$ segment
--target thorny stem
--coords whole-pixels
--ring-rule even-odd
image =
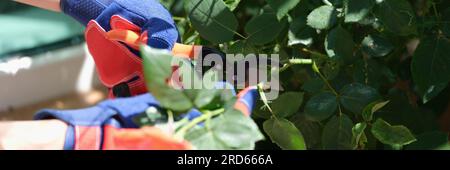
[[[317,72],[320,78],[324,81],[327,86],[333,93],[334,94],[337,96],[339,96],[339,94],[337,92],[332,86],[322,73],[320,71],[318,72]]]
[[[342,109],[340,104],[338,103],[339,116],[342,116],[343,114]]]
[[[272,115],[271,117],[277,120],[278,120],[278,118],[275,113],[274,113],[269,105],[263,89],[265,88],[263,88],[264,84],[263,83],[259,83],[261,84],[258,84],[258,89],[261,99],[264,103],[264,104],[269,110]]]
[[[304,65],[308,64],[312,64],[313,63],[312,59],[301,59],[295,58],[293,59],[289,59],[289,64],[294,64],[292,65],[299,64],[306,64]]]
[[[176,131],[175,137],[179,138],[183,138],[187,132],[198,124],[213,117],[221,114],[225,112],[225,109],[223,108],[220,109],[212,111],[202,111],[203,115],[197,118],[196,118],[190,122],[190,123],[183,127],[177,132]]]
[[[331,85],[325,77],[320,71],[318,68],[317,70],[314,71],[317,72],[320,77],[326,84],[330,90],[332,90],[333,93],[337,96],[338,96],[338,93],[336,91]],[[322,57],[328,57],[327,55],[314,51],[310,50],[306,48],[301,48],[302,51],[310,54]],[[311,59],[311,64],[315,65],[315,64]]]
[[[182,21],[186,19],[183,17],[179,17],[173,16],[172,18],[176,21]]]
[[[174,131],[174,119],[173,112],[169,110],[168,110],[167,114],[168,112],[168,123],[170,130],[171,133],[175,132]]]
[[[306,48],[301,48],[301,52],[302,51],[306,53],[310,53],[309,54],[318,56],[323,57],[328,57],[328,56],[319,52],[313,51]]]
[[[286,61],[285,60],[286,64],[282,65],[284,66],[279,69],[279,72],[283,72],[289,68],[294,65],[309,65],[313,63],[313,60],[311,59],[306,59],[296,58],[292,58],[294,59],[290,59]]]
[[[432,7],[433,7],[434,15],[437,17],[439,17],[436,6],[436,3],[435,2],[431,3],[433,4]]]
[[[313,64],[313,69],[319,76],[322,80],[332,92],[338,99],[339,101],[339,97],[340,97],[336,90],[335,90],[329,82],[325,77],[320,71],[316,64],[314,62]],[[339,116],[341,116],[343,114],[342,109],[340,104],[338,103]]]

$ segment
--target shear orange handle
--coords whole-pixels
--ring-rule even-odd
[[[126,44],[132,48],[136,50],[139,50],[139,46],[142,44],[146,44],[147,38],[147,34],[143,34],[141,35],[138,33],[130,30],[120,29],[114,29],[106,33],[106,35],[109,40],[118,41]],[[172,51],[173,55],[179,57],[193,59],[197,58],[197,55],[200,54],[202,48],[201,46],[191,45],[187,45],[176,43],[173,48]]]
[[[122,42],[126,44],[132,48],[138,50],[139,48],[139,46],[143,41],[140,35],[140,34],[137,33],[133,31],[129,30],[118,29],[114,29],[106,33],[106,35],[109,40]]]

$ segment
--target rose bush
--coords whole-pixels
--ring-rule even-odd
[[[375,149],[449,149],[448,132],[438,121],[444,115],[449,102],[450,60],[450,1],[442,0],[254,0],[250,1],[232,0],[192,0],[186,1],[162,0],[163,4],[171,11],[177,24],[183,43],[213,46],[227,53],[258,54],[279,54],[283,65],[280,74],[282,93],[275,101],[260,100],[252,116],[252,120],[229,108],[229,103],[234,102],[232,97],[222,100],[213,100],[213,97],[222,96],[227,92],[207,91],[180,91],[164,90],[171,96],[185,96],[175,99],[164,95],[156,97],[161,101],[165,99],[172,102],[168,109],[175,113],[197,107],[204,114],[196,121],[179,121],[178,137],[183,138],[199,149]],[[170,73],[169,61],[154,56],[163,56],[150,50],[143,53],[153,57],[146,64],[146,75],[164,74],[153,70],[155,66]],[[201,105],[196,103],[195,96],[214,96]],[[168,88],[153,80],[147,82],[154,88]],[[216,102],[217,108],[201,108],[210,102]],[[204,122],[205,126],[195,125],[199,122]],[[264,138],[258,129],[264,132]],[[185,128],[187,123],[193,125]]]

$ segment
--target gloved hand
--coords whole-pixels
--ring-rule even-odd
[[[135,25],[143,32],[148,31],[148,45],[154,48],[158,48],[171,50],[178,39],[178,31],[170,13],[156,0],[61,0],[61,8],[63,12],[71,16],[87,27],[93,19],[102,29],[107,32],[111,30],[115,27],[122,27],[121,23],[114,23],[113,17],[119,17],[124,19]]]
[[[110,97],[127,97],[142,94],[147,92],[142,71],[142,60],[139,56],[139,52],[115,40],[108,38],[107,33],[112,30],[130,30],[144,36],[142,36],[141,42],[145,41],[150,47],[171,50],[178,38],[178,32],[174,22],[169,12],[156,0],[61,0],[61,8],[63,12],[71,16],[86,26],[85,38],[90,52],[94,59],[99,77],[101,81],[106,87],[110,89]]]
[[[165,133],[154,127],[136,129],[139,127],[133,122],[133,118],[140,115],[150,108],[161,109],[157,100],[150,94],[146,94],[128,98],[121,98],[105,101],[93,107],[77,110],[68,110],[64,111],[56,110],[43,110],[37,113],[35,117],[36,120],[49,119],[58,119],[68,124],[64,149],[69,150],[89,150],[112,149],[132,149],[145,150],[156,149],[160,150],[171,149],[192,149],[188,142],[173,138],[170,134]],[[234,106],[234,108],[249,116],[258,97],[258,93],[255,87],[250,87],[240,92],[237,96],[238,99]],[[202,114],[194,109],[187,113],[185,117],[192,120]]]
[[[110,89],[110,98],[119,97],[128,97],[142,94],[147,92],[144,81],[142,70],[142,60],[139,56],[139,45],[146,44],[154,48],[166,49],[173,52],[174,55],[192,59],[197,57],[219,52],[211,49],[198,46],[183,45],[176,43],[179,39],[178,31],[170,13],[156,0],[61,0],[61,8],[63,12],[71,16],[86,26],[85,38],[88,44],[88,48],[94,59],[100,79],[105,86]]]

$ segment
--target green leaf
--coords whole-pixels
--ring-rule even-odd
[[[275,14],[266,12],[253,18],[249,21],[245,27],[245,31],[248,35],[247,42],[248,43],[256,45],[263,45],[272,41],[276,39],[279,33],[280,33],[287,21],[288,20],[284,20],[280,21],[277,19]]]
[[[219,106],[220,108],[220,94],[222,90],[220,89],[204,89],[199,92],[194,102],[196,107],[200,109],[217,109]],[[216,100],[219,99],[218,101]]]
[[[389,41],[384,38],[377,35],[367,35],[362,42],[362,48],[364,52],[373,57],[380,57],[385,56],[391,52],[394,48],[394,46]]]
[[[322,0],[323,2],[324,3],[328,5],[338,7],[342,5],[342,1],[344,0]]]
[[[217,134],[220,139],[225,142],[229,146],[234,148],[238,148],[247,146],[252,145],[256,142],[264,139],[263,135],[260,131],[257,125],[251,118],[246,116],[241,112],[237,110],[233,109],[223,114],[223,116],[217,118],[216,122],[211,122],[211,128],[216,129],[218,133]]]
[[[306,26],[306,21],[302,18],[296,18],[291,22],[288,34],[289,40],[288,45],[291,46],[302,44],[302,45],[309,46],[314,42],[313,38],[316,33],[315,30],[310,27]]]
[[[373,89],[372,87],[366,86],[362,84],[356,83],[352,84],[350,84],[343,87],[340,92],[340,101],[343,106],[347,109],[353,113],[358,114],[362,114],[364,108],[369,104],[380,99],[381,98],[377,90]]]
[[[206,125],[203,127],[198,127],[190,131],[186,134],[185,139],[187,140],[197,148],[195,149],[206,150],[212,150],[235,149],[254,149],[254,143],[260,140],[264,139],[264,137],[259,130],[258,127],[254,121],[239,111],[235,110],[229,110],[222,115],[212,119],[208,126]]]
[[[238,6],[241,1],[242,0],[223,0],[227,7],[232,11],[234,11]]]
[[[191,21],[194,27],[200,34],[205,39],[214,43],[223,43],[232,40],[236,30],[238,26],[238,21],[230,10],[225,4],[222,0],[190,0],[185,2],[186,10]]]
[[[421,96],[424,103],[428,102],[430,100],[437,95],[446,87],[450,80],[450,57],[448,56],[450,53],[450,42],[448,39],[437,37],[429,37],[422,40],[417,48],[415,52],[411,66],[411,70],[413,79],[418,88],[419,93]]]
[[[341,65],[343,65],[344,61],[343,63],[342,60],[338,60],[337,58],[326,58],[324,62],[324,63],[321,64],[320,68],[323,74],[327,80],[333,80],[340,75],[338,74],[340,73],[342,68]]]
[[[324,89],[325,85],[324,81],[319,78],[315,78],[307,81],[303,84],[302,89],[307,92],[314,94],[319,92]]]
[[[209,130],[205,128],[197,128],[186,134],[185,139],[198,149],[205,150],[221,150],[230,149],[226,144],[226,143],[221,140],[217,135],[215,131]]]
[[[317,121],[321,121],[326,119],[330,117],[336,110],[338,106],[337,98],[333,93],[329,92],[323,92],[314,96],[306,103],[305,110],[305,115],[310,119]]]
[[[280,147],[285,150],[305,150],[306,148],[305,142],[303,136],[299,130],[289,121],[283,118],[276,118],[272,117],[272,118],[264,122],[263,126],[264,130],[274,143],[275,143]]]
[[[383,24],[388,30],[397,35],[401,36],[405,36],[417,33],[416,20],[415,13],[410,3],[406,0],[383,0],[375,11],[377,17]]]
[[[335,116],[328,121],[323,130],[322,137],[322,144],[324,148],[325,149],[329,149],[334,150],[339,149],[344,150],[353,149],[352,140],[353,135],[352,134],[353,122],[347,115],[343,114],[339,116]]]
[[[345,18],[345,22],[349,23],[352,22],[358,22],[365,18],[370,12],[375,4],[375,0],[344,0],[344,8]]]
[[[357,149],[359,146],[364,145],[365,142],[367,142],[367,140],[364,132],[367,127],[367,124],[364,122],[360,123],[357,123],[352,129],[352,144],[354,147],[354,149]]]
[[[248,43],[244,40],[240,40],[233,42],[231,46],[230,46],[226,52],[230,54],[240,54],[247,55],[252,53],[256,53],[257,51],[257,49],[252,46],[252,45]]]
[[[328,29],[334,26],[337,20],[337,11],[331,6],[326,5],[319,7],[314,10],[308,15],[307,20],[307,24],[313,28],[322,30],[323,29]]]
[[[194,102],[196,107],[200,109],[214,110],[223,107],[227,108],[228,107],[233,107],[228,105],[233,105],[234,107],[235,101],[232,99],[235,99],[234,93],[234,89],[223,88],[217,88],[215,89],[206,89],[202,90],[198,93],[197,97]]]
[[[417,136],[417,141],[410,144],[405,147],[405,149],[410,150],[449,150],[450,148],[449,137],[447,133],[442,132],[438,131],[434,131],[432,132],[428,132]]]
[[[275,11],[278,19],[280,20],[287,15],[289,11],[293,9],[300,1],[301,0],[266,0],[268,3]]]
[[[379,89],[382,85],[390,83],[395,83],[397,77],[394,74],[388,66],[388,65],[384,64],[384,62],[373,58],[370,58],[366,59],[360,58],[359,60],[354,62],[352,71],[353,73],[352,75],[355,82],[368,85],[376,89]]]
[[[311,10],[312,3],[307,0],[300,0],[299,4],[297,4],[297,6],[290,11],[293,11],[289,13],[289,16],[294,18],[298,18],[301,17],[305,22],[306,24],[306,19],[308,15],[311,11],[310,8]]]
[[[397,126],[393,126],[381,119],[377,119],[377,121],[376,122],[372,124],[372,127],[371,131],[375,138],[376,138],[381,142],[384,144],[396,146],[403,146],[411,143],[415,141],[416,141],[416,139],[409,129],[404,126],[399,125]]]
[[[373,120],[373,114],[384,107],[386,105],[391,101],[386,101],[384,102],[373,102],[365,107],[362,113],[362,116],[365,121],[369,122]]]
[[[221,95],[221,94],[225,87],[216,87],[217,84],[218,86],[218,75],[216,71],[211,70],[206,73],[205,74],[202,80],[203,80],[203,84],[205,88],[201,89],[198,93],[194,101],[195,106],[200,109],[208,109],[212,110],[217,109],[222,106]]]
[[[196,99],[198,94],[201,91],[199,90],[204,88],[202,81],[199,76],[197,71],[195,70],[190,62],[179,58],[178,57],[175,61],[179,60],[178,61],[178,68],[174,74],[172,75],[179,75],[179,79],[181,79],[181,84],[179,84],[175,83],[175,82],[179,81],[177,77],[173,77],[172,79],[174,83],[172,83],[172,87],[175,87],[179,89],[189,98],[192,103],[195,99]]]
[[[147,46],[142,46],[141,50],[144,61],[143,60],[145,78],[147,85],[147,87],[152,94],[160,103],[162,107],[178,112],[184,112],[190,110],[193,106],[190,97],[185,94],[182,90],[174,89],[168,86],[166,80],[171,78],[172,72],[172,62],[176,63],[177,58],[172,57],[167,51],[163,50],[153,49]]]
[[[158,1],[166,8],[168,9],[172,6],[173,2],[173,1],[162,0]]]
[[[352,61],[354,57],[353,52],[355,45],[351,34],[341,26],[339,26],[330,31],[326,38],[325,43],[325,48],[327,53],[329,57],[337,59],[341,59],[344,61],[348,61],[348,62]]]
[[[374,115],[374,119],[381,118],[386,121],[392,124],[403,125],[409,128],[414,134],[419,134],[430,131],[435,131],[439,129],[439,126],[436,120],[438,120],[438,117],[436,117],[435,113],[426,112],[423,108],[419,110],[418,106],[413,106],[410,102],[410,100],[407,93],[399,90],[391,90],[386,98],[390,103],[385,106],[381,109]]]
[[[304,93],[294,92],[287,92],[280,95],[276,100],[275,99],[271,105],[272,110],[279,118],[283,118],[291,116],[296,113],[299,109],[303,102],[303,99]]]
[[[299,129],[300,129],[305,141],[306,145],[308,149],[317,149],[321,148],[320,144],[321,142],[321,132],[322,128],[320,123],[318,122],[312,121],[308,119],[303,115],[305,114],[297,114],[291,118],[290,119],[291,122]]]

